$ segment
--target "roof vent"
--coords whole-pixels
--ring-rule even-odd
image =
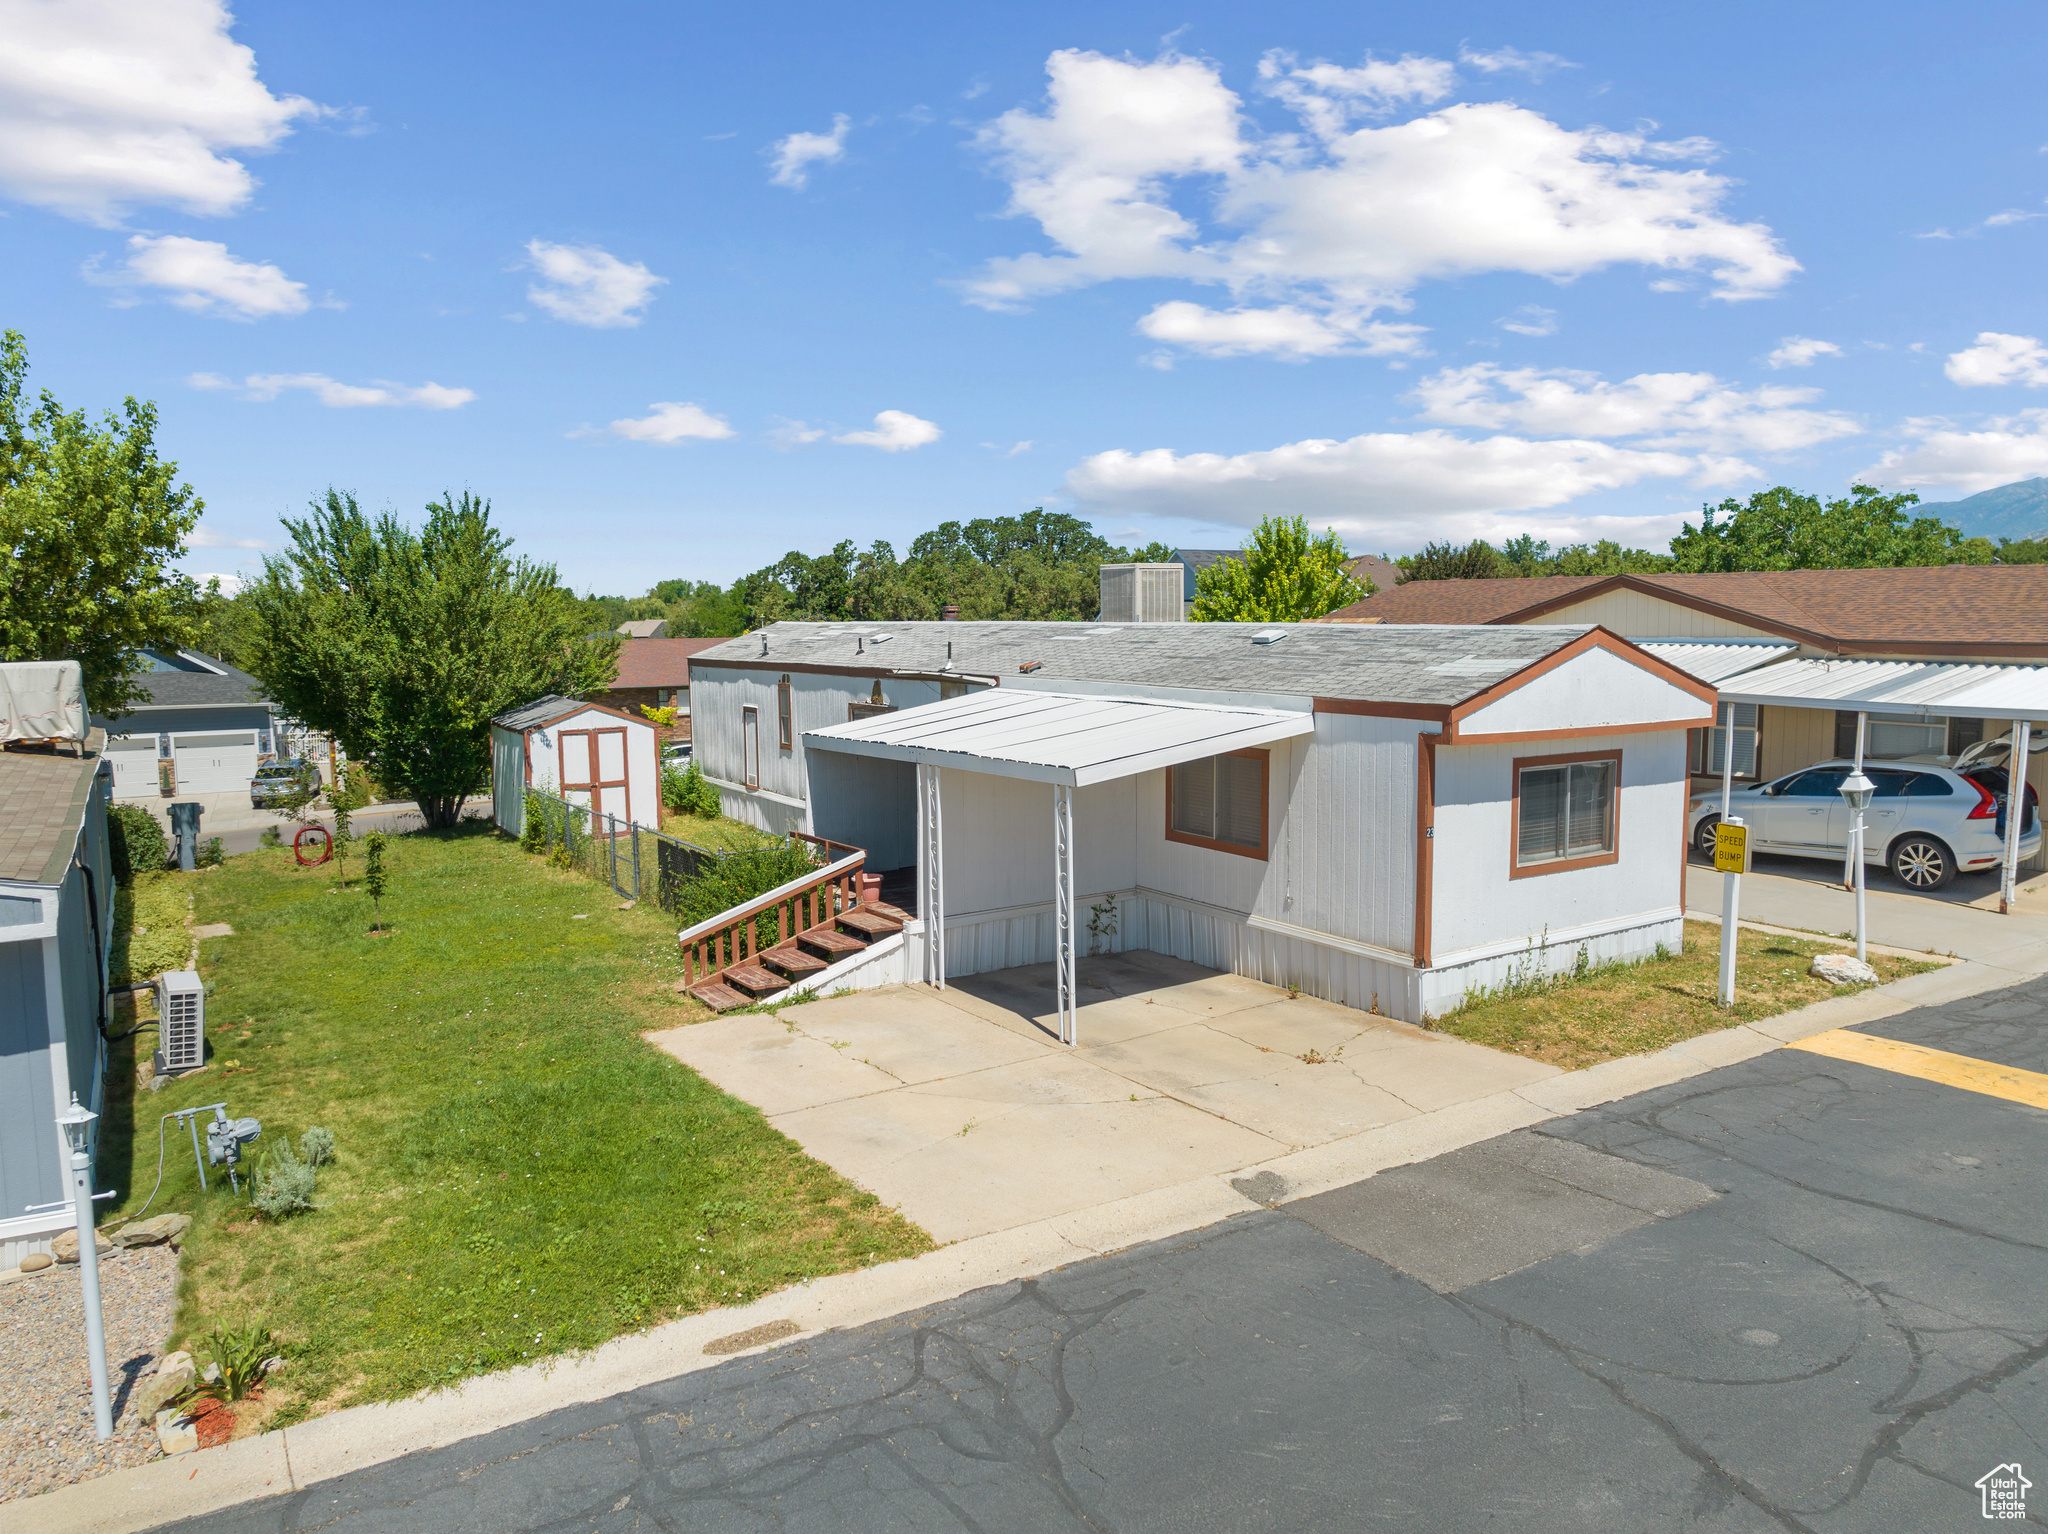
[[[1278,642],[1288,637],[1288,631],[1283,629],[1266,629],[1252,635],[1252,641],[1255,645],[1268,646]]]
[[[877,633],[868,636],[868,642],[877,645],[887,642],[895,636],[887,633]]]
[[[1034,660],[1021,663],[1018,669],[1021,674],[1030,674],[1042,669],[1044,662]]]

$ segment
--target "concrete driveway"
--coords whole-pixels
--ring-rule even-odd
[[[923,985],[895,987],[656,1032],[649,1039],[732,1094],[757,1105],[784,1134],[946,1242],[982,1235],[1213,1174],[1255,1170],[1263,1161],[1560,1073],[1555,1068],[1157,954],[1131,953],[1080,960],[1079,1046],[1069,1050],[1056,1043],[1051,965],[1032,966],[957,980],[942,992]]]

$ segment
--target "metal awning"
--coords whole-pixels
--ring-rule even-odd
[[[1634,639],[1631,643],[1704,682],[1716,685],[1724,679],[1780,660],[1797,650],[1798,644],[1788,641],[1745,639],[1715,640],[1681,639]]]
[[[1930,717],[1971,717],[2013,720],[2048,719],[2048,667],[1893,661],[1852,661],[1810,658],[1784,661],[1736,676],[1718,687],[1720,701]]]
[[[1309,712],[1218,706],[1148,698],[1087,696],[996,688],[865,720],[804,732],[806,747],[1079,787],[1315,732],[1314,716]]]

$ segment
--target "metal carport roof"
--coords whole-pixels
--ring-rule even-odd
[[[1789,655],[1799,647],[1790,641],[1747,639],[1717,640],[1676,639],[1632,639],[1631,643],[1704,682],[1716,684],[1728,677],[1760,667]]]
[[[1315,732],[1314,716],[1307,712],[1218,706],[1145,698],[1082,696],[1036,691],[986,689],[958,698],[803,734],[808,747],[1073,786],[1082,786]]]
[[[2048,667],[1893,661],[1849,661],[1811,658],[1784,661],[1736,676],[1717,688],[1721,701],[1939,717],[1957,716],[2019,720],[2048,719]]]

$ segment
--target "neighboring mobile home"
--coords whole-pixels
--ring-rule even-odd
[[[865,848],[875,870],[915,865],[927,979],[1070,957],[1072,944],[1161,951],[1413,1021],[1448,1008],[1473,988],[1578,962],[1637,958],[1680,945],[1687,731],[1709,721],[1713,689],[1604,630],[1584,626],[1503,630],[1218,624],[776,624],[697,659],[698,756],[736,814],[775,830],[798,830]]]
[[[26,1208],[68,1199],[69,1152],[56,1118],[73,1097],[96,1112],[103,1111],[104,1043],[114,892],[106,813],[112,786],[111,768],[96,730],[83,748],[0,748],[0,927],[0,1268],[12,1268],[30,1251],[48,1251],[52,1235],[73,1225],[71,1205],[29,1213]]]
[[[1340,609],[1321,621],[1335,624],[1516,626],[1596,622],[1707,680],[1740,690],[1739,676],[1781,660],[1908,661],[1951,666],[2048,666],[2048,565],[2022,565],[1412,581]],[[1855,711],[1849,708],[1811,708],[1745,702],[1723,705],[1720,728],[1695,735],[1688,764],[1697,775],[1718,778],[1727,727],[1734,735],[1734,778],[1766,782],[1853,750]],[[1880,710],[1869,715],[1866,755],[1874,759],[1953,754],[2011,732],[2010,720]],[[2035,790],[2048,798],[2048,755],[2034,756],[2027,775]]]

